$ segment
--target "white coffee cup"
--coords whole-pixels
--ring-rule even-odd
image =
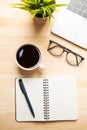
[[[36,45],[28,43],[29,44],[25,44],[19,47],[16,53],[16,58],[15,56],[16,63],[21,69],[26,70],[33,70],[39,67],[39,68],[44,69],[44,65],[42,64],[41,63],[42,55],[40,50]]]

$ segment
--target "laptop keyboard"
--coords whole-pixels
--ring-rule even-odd
[[[83,17],[87,18],[87,0],[71,0],[67,8],[68,9],[73,12],[78,14],[79,15],[83,16]]]

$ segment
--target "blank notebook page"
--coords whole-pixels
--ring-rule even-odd
[[[72,120],[77,119],[77,101],[76,97],[77,99],[76,83],[75,79],[67,77],[63,78],[56,78],[56,83],[54,80],[48,79],[50,80],[49,83],[49,87],[50,85],[49,90],[50,88],[49,99],[50,100],[49,103],[50,103],[49,106],[51,106],[50,109],[50,121],[51,119],[54,120]]]

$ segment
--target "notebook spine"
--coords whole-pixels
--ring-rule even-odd
[[[44,119],[48,120],[50,118],[49,113],[49,86],[48,79],[43,79],[43,96],[44,110]]]

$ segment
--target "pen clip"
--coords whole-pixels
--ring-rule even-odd
[[[19,79],[19,83],[22,93],[26,94],[26,92],[22,79]]]

